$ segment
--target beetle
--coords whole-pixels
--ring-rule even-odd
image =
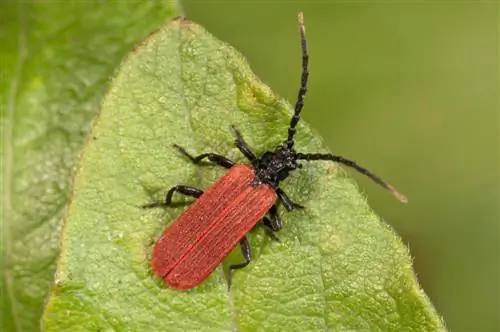
[[[272,238],[278,240],[274,233],[282,229],[283,224],[279,215],[277,205],[278,200],[288,211],[305,208],[292,200],[279,186],[294,170],[302,167],[300,161],[330,161],[345,165],[368,177],[386,189],[402,202],[407,202],[406,198],[393,187],[371,172],[353,161],[337,155],[317,153],[299,153],[294,148],[294,137],[307,90],[309,57],[302,12],[298,17],[302,56],[301,84],[288,130],[287,138],[272,151],[267,151],[258,158],[236,128],[232,126],[236,146],[249,161],[249,164],[241,164],[215,153],[204,153],[194,157],[179,145],[173,145],[179,152],[196,165],[205,159],[228,170],[222,177],[205,191],[191,186],[183,185],[174,186],[168,191],[164,202],[156,202],[143,205],[143,208],[165,207],[171,205],[173,193],[178,193],[197,198],[165,231],[154,246],[151,263],[152,269],[169,287],[179,289],[189,289],[198,285],[209,276],[236,245],[240,245],[244,261],[230,266],[227,281],[230,289],[234,271],[246,267],[252,259],[250,245],[246,236],[261,220]]]

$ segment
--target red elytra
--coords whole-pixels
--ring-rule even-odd
[[[165,231],[154,247],[151,264],[154,272],[171,288],[188,289],[196,286],[208,277],[239,242],[264,216],[276,201],[276,193],[268,184],[250,184],[255,176],[254,168],[245,164],[236,164],[227,173],[208,189]]]

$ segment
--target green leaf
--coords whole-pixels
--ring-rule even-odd
[[[225,172],[214,166],[193,166],[171,147],[175,142],[193,153],[213,151],[239,161],[245,161],[234,145],[229,125],[235,124],[258,154],[273,148],[285,138],[292,108],[255,77],[243,57],[230,46],[217,40],[199,26],[189,21],[174,20],[149,38],[128,57],[113,81],[80,162],[71,203],[63,232],[62,249],[54,292],[47,306],[43,322],[46,331],[235,331],[313,331],[342,330],[377,331],[443,331],[443,324],[416,281],[408,251],[394,232],[373,213],[351,179],[347,178],[337,165],[329,163],[310,163],[294,174],[282,187],[294,200],[306,206],[305,210],[292,213],[281,210],[286,228],[278,234],[282,242],[271,242],[260,227],[249,236],[255,258],[248,267],[235,273],[232,290],[228,294],[223,267],[219,268],[200,286],[190,291],[177,291],[166,288],[150,269],[151,247],[163,231],[186,207],[182,206],[168,209],[142,210],[139,205],[162,198],[167,189],[177,184],[186,184],[206,188]],[[297,146],[298,151],[326,151],[319,138],[302,122],[298,127]],[[242,260],[236,249],[223,264]]]
[[[166,19],[178,14],[172,4],[165,2],[119,2],[98,4],[90,1],[66,2],[3,1],[0,5],[0,81],[0,117],[2,173],[0,177],[2,191],[0,208],[1,222],[1,267],[0,292],[2,296],[1,331],[38,331],[45,301],[52,287],[59,247],[60,226],[70,194],[70,184],[76,162],[93,118],[97,113],[109,79],[127,52]]]

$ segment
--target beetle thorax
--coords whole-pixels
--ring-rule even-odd
[[[280,145],[273,151],[268,151],[260,158],[254,164],[256,174],[255,179],[257,183],[266,183],[276,188],[279,184],[279,183],[288,177],[290,172],[300,167],[301,165],[297,163],[296,152],[292,149]]]

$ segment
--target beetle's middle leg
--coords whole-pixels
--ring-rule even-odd
[[[295,209],[304,209],[304,206],[301,205],[292,201],[288,196],[282,189],[278,187],[278,188],[275,189],[279,200],[280,200],[288,211],[291,211]]]
[[[266,218],[264,218],[268,220],[264,220],[264,224],[267,226],[274,232],[280,231],[283,227],[283,223],[278,213],[278,209],[276,204],[274,204],[270,209],[269,211],[270,219]]]
[[[173,187],[167,192],[166,197],[164,202],[155,202],[146,204],[141,206],[143,208],[148,208],[163,207],[171,205],[172,201],[172,197],[174,192],[177,192],[187,196],[198,198],[204,193],[203,190],[194,187],[182,185],[178,185],[174,187]]]
[[[283,228],[283,225],[280,217],[278,213],[276,204],[274,205],[273,205],[269,211],[269,217],[264,217],[262,221],[264,226],[267,233],[271,238],[273,241],[281,242],[275,233]]]

